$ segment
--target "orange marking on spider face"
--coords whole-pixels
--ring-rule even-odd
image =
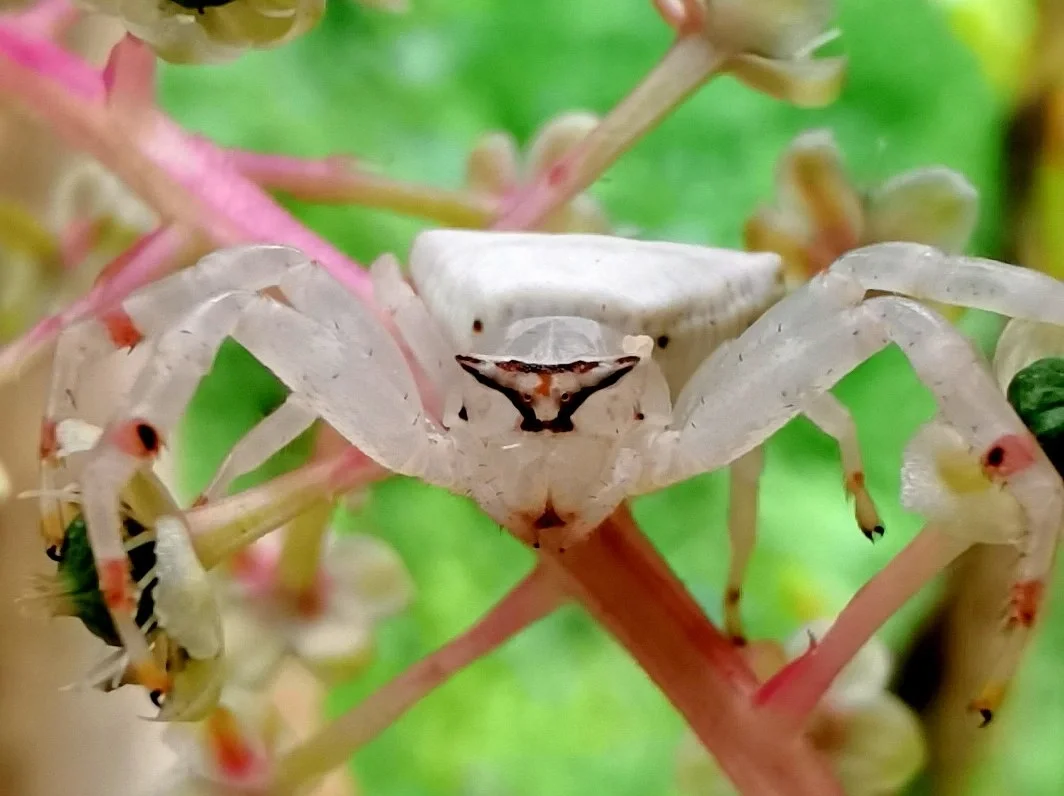
[[[57,425],[55,421],[48,418],[43,418],[41,426],[39,448],[39,457],[42,462],[52,462],[55,460],[59,447],[57,436]]]
[[[1009,622],[1029,629],[1034,623],[1045,592],[1045,587],[1043,582],[1039,580],[1032,580],[1014,584],[1011,588],[1010,593]]]
[[[100,319],[107,331],[109,337],[115,346],[119,348],[131,348],[143,341],[143,334],[138,330],[131,317],[122,308],[117,308],[102,315]]]
[[[256,754],[243,735],[239,723],[231,712],[223,707],[218,707],[207,717],[206,726],[208,743],[218,767],[227,777],[240,778],[250,773],[256,763]]]
[[[1028,435],[1009,434],[1001,437],[994,441],[984,454],[982,458],[982,466],[988,477],[1006,477],[1021,472],[1031,466],[1035,461],[1037,448],[1037,444],[1032,436]]]
[[[534,390],[535,393],[540,396],[545,397],[549,396],[551,390],[552,376],[549,374],[542,373],[538,375],[538,382]]]
[[[99,572],[99,580],[100,590],[106,605],[110,611],[115,612],[121,611],[132,612],[135,608],[129,575],[129,568],[128,561],[124,559],[116,559],[103,562]]]

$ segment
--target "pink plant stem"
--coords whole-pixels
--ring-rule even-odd
[[[26,9],[12,13],[7,17],[12,24],[27,34],[44,38],[59,38],[77,20],[81,12],[67,0],[39,0]]]
[[[833,680],[888,619],[972,544],[968,542],[939,532],[929,525],[913,539],[895,558],[856,593],[821,640],[800,657],[786,666],[763,686],[754,700],[793,728],[800,728],[827,691]]]
[[[373,301],[368,275],[340,251],[299,223],[269,196],[228,162],[226,154],[206,141],[189,135],[153,106],[138,108],[134,118],[132,104],[143,100],[142,90],[153,81],[155,59],[145,45],[129,37],[117,44],[104,74],[50,42],[27,37],[10,24],[0,24],[0,96],[18,105],[50,127],[71,146],[89,153],[114,173],[164,218],[200,231],[217,247],[252,242],[266,242],[292,245],[318,261],[354,293],[367,302]]]
[[[419,701],[465,667],[495,650],[526,627],[551,613],[564,601],[545,566],[540,565],[508,593],[470,629],[406,670],[351,710],[304,742],[279,761],[273,793],[289,794],[343,763],[352,753],[382,732]]]
[[[184,517],[191,536],[193,545],[203,566],[209,569],[322,502],[333,502],[339,496],[372,483],[388,473],[354,448],[349,448],[342,453],[320,461],[316,461],[259,485],[222,500],[189,510]]]
[[[741,792],[755,796],[825,796],[842,793],[824,761],[800,736],[780,734],[767,714],[753,709],[749,698],[758,686],[755,676],[729,641],[715,628],[637,526],[624,505],[586,540],[562,553],[543,553],[555,577],[582,606],[621,643],[684,717],[689,725]]]
[[[164,274],[185,264],[199,252],[201,244],[185,229],[174,225],[158,229],[142,238],[105,268],[93,288],[84,296],[59,313],[43,319],[26,333],[0,350],[0,382],[15,376],[54,341],[62,330],[85,319],[98,316],[114,306],[133,291]]]
[[[469,192],[450,190],[400,181],[362,169],[351,158],[339,157],[310,160],[278,155],[262,154],[230,149],[227,154],[238,171],[261,187],[287,194],[302,200],[325,203],[346,203],[363,205],[436,221],[450,227],[485,228],[496,215],[497,209],[493,201]]]
[[[585,139],[562,160],[510,199],[493,228],[505,230],[534,229],[560,207],[589,186],[642,136],[655,127],[668,113],[702,85],[720,68],[725,58],[702,32],[682,34],[659,63],[633,91],[613,109]]]

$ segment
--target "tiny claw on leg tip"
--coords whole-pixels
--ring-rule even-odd
[[[982,720],[980,726],[982,728],[988,726],[994,718],[994,713],[1004,700],[1005,689],[1003,685],[991,683],[985,687],[979,697],[972,701],[969,706],[970,710],[979,714]]]
[[[870,528],[862,527],[861,530],[863,534],[868,540],[874,544],[877,540],[885,535],[885,529],[883,525],[878,524]]]

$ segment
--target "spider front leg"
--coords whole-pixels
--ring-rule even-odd
[[[285,272],[307,261],[300,252],[284,247],[246,246],[218,251],[203,258],[196,265],[141,289],[101,316],[70,327],[60,335],[52,369],[52,376],[40,435],[40,510],[43,535],[51,545],[61,544],[64,531],[72,518],[66,504],[57,498],[58,471],[65,461],[59,450],[62,442],[56,435],[64,419],[80,417],[79,398],[84,383],[91,380],[92,370],[101,366],[105,359],[119,350],[133,348],[145,340],[152,340],[199,304],[213,297],[234,289],[261,290],[277,283]]]
[[[217,470],[208,485],[196,500],[196,505],[212,502],[224,496],[235,479],[260,467],[274,455],[299,437],[318,421],[319,416],[301,395],[292,393],[284,403],[252,428],[236,443]]]
[[[835,262],[827,272],[853,279],[865,290],[885,291],[914,298],[991,311],[1010,317],[1064,325],[1064,284],[1044,273],[987,259],[950,255],[929,246],[911,243],[881,243],[851,251]]]
[[[649,477],[659,486],[728,464],[753,449],[800,412],[810,397],[824,393],[858,364],[893,341],[904,351],[920,379],[938,399],[942,419],[976,460],[978,470],[1009,493],[1017,502],[1024,532],[1016,540],[1025,554],[1013,596],[1011,633],[1000,654],[995,677],[1009,679],[1024,638],[1023,629],[1030,624],[1053,555],[1064,509],[1064,486],[1032,436],[1013,411],[977,353],[945,320],[914,302],[892,297],[875,298],[838,313],[834,318],[814,318],[809,324],[792,326],[777,337],[762,334],[740,337],[724,356],[706,363],[693,378],[694,387],[678,403],[672,430],[657,440],[660,461]],[[841,654],[827,658],[822,650],[835,648],[830,632],[809,656],[825,661],[827,683],[849,658]],[[846,647],[856,650],[879,626],[872,621],[857,634],[849,626]],[[800,291],[787,299],[795,307],[808,298]]]
[[[202,303],[156,339],[152,356],[95,448],[91,451],[81,479],[83,509],[105,599],[132,660],[144,667],[144,675],[158,685],[158,672],[151,670],[147,644],[129,615],[132,591],[118,527],[118,492],[138,468],[149,465],[166,433],[176,424],[225,338],[233,337],[306,403],[286,420],[289,430],[310,419],[311,412],[326,421],[361,451],[387,469],[447,485],[452,461],[449,440],[439,437],[425,420],[416,385],[397,345],[373,315],[311,263],[287,249],[291,264],[274,283],[293,307],[248,291],[229,291]],[[281,439],[271,432],[273,443]]]

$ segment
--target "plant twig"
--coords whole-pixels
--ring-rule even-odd
[[[736,649],[708,619],[636,525],[626,505],[621,507],[585,541],[561,553],[543,553],[556,577],[590,614],[622,644],[682,715],[740,792],[762,796],[827,796],[842,793],[823,759],[799,735],[779,733],[773,715],[753,709],[750,698],[758,682]]]
[[[279,761],[273,787],[274,794],[289,794],[313,781],[344,761],[359,748],[379,734],[419,701],[462,669],[496,649],[526,627],[555,610],[563,600],[547,569],[541,565],[532,571],[471,628],[435,652],[413,665],[351,710],[294,749]]]
[[[236,170],[262,187],[311,202],[356,204],[431,220],[448,227],[481,228],[488,226],[497,212],[494,202],[487,198],[465,191],[448,189],[397,180],[362,168],[351,158],[337,156],[314,160],[229,149],[227,153]]]
[[[710,78],[725,63],[726,57],[710,44],[704,35],[698,32],[681,35],[659,63],[600,123],[592,132],[563,159],[535,181],[517,192],[508,203],[493,228],[513,230],[533,228],[568,201],[588,187],[644,134],[655,127],[665,116]]]

